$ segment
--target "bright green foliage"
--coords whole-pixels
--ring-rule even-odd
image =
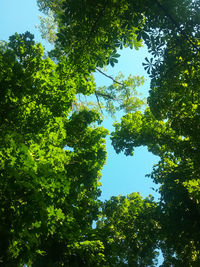
[[[40,25],[36,25],[36,28],[40,28],[39,29],[41,33],[41,37],[49,42],[49,43],[54,44],[55,40],[56,42],[57,36],[56,37],[57,26],[52,11],[49,11],[46,17],[39,16],[40,21]]]
[[[198,39],[199,37],[199,20],[196,13],[199,9],[199,5],[198,1],[185,1],[185,5],[189,9],[178,12],[179,0],[172,3],[177,6],[175,15],[175,8],[170,9],[170,2],[163,3],[155,1],[169,22],[163,23],[156,18],[145,25],[145,29],[146,33],[150,33],[150,26],[154,28],[154,34],[157,30],[158,38],[153,34],[150,41],[146,35],[144,38],[156,60],[150,60],[146,59],[144,66],[152,79],[150,94],[148,100],[149,108],[144,113],[138,112],[134,114],[128,114],[123,117],[121,123],[115,125],[116,130],[112,138],[113,144],[117,152],[124,151],[128,155],[132,154],[135,147],[143,145],[147,146],[149,150],[156,155],[160,156],[160,162],[154,168],[150,177],[157,183],[161,185],[159,190],[161,197],[159,205],[161,213],[159,220],[161,227],[160,246],[163,251],[165,260],[162,266],[199,266],[200,240],[200,227],[199,222],[200,218],[199,199],[199,178],[200,174],[199,165],[199,113],[199,58],[200,48]],[[171,28],[176,23],[176,32]],[[159,22],[160,26],[156,29],[155,27]],[[159,34],[164,36],[161,41]],[[160,54],[154,53],[159,50]]]
[[[106,86],[100,87],[99,86],[95,92],[96,96],[99,101],[100,108],[105,106],[105,110],[112,116],[114,116],[117,110],[118,111],[122,110],[126,113],[129,112],[133,112],[139,109],[145,104],[145,100],[141,98],[141,97],[136,90],[136,87],[138,87],[144,83],[144,77],[135,76],[129,75],[128,79],[124,79],[124,75],[122,73],[118,73],[120,74],[114,79],[113,84],[107,87]],[[103,102],[100,102],[102,98]]]
[[[151,177],[156,183],[160,184],[160,190],[161,198],[159,206],[161,215],[158,221],[162,228],[161,241],[161,247],[166,255],[166,261],[169,265],[174,262],[180,263],[186,262],[192,266],[193,262],[198,262],[199,240],[199,195],[198,180],[199,174],[196,163],[193,157],[196,150],[192,149],[190,140],[182,136],[178,135],[176,131],[170,127],[170,121],[165,122],[156,120],[152,113],[147,109],[144,114],[138,112],[134,114],[129,114],[123,117],[121,124],[115,124],[116,133],[113,133],[113,144],[117,152],[125,151],[126,155],[132,154],[134,147],[146,145],[150,151],[161,158],[157,166],[154,167]],[[173,255],[175,251],[177,254],[177,260],[173,260]],[[171,251],[170,255],[167,254]]]
[[[0,48],[0,63],[2,71],[0,79],[1,95],[1,134],[0,138],[1,148],[0,152],[1,158],[0,164],[1,168],[0,193],[0,234],[2,242],[0,246],[2,266],[21,266],[25,263],[40,266],[38,262],[46,266],[61,266],[66,262],[70,262],[72,255],[82,254],[81,244],[85,242],[100,254],[101,244],[95,241],[91,245],[87,235],[92,229],[92,220],[97,219],[98,205],[96,199],[99,195],[99,185],[100,171],[105,163],[106,155],[104,141],[107,131],[101,127],[95,126],[95,122],[99,120],[99,115],[93,111],[82,111],[71,115],[71,106],[75,99],[79,80],[75,77],[70,78],[70,67],[61,62],[56,65],[48,58],[43,58],[43,49],[40,44],[35,44],[32,35],[27,32],[26,34],[12,36],[9,43],[3,43]]]
[[[79,104],[77,98],[81,95],[89,95],[97,91],[93,76],[87,72],[76,72],[70,60],[62,56],[55,64],[50,58],[45,56],[41,45],[35,43],[31,34],[27,32],[22,35],[17,34],[10,37],[9,43],[2,42],[0,49],[0,65],[2,70],[0,80],[2,90],[1,95],[1,135],[0,139],[1,147],[0,154],[1,174],[0,191],[1,204],[0,209],[1,220],[0,235],[4,241],[1,244],[1,260],[5,266],[21,266],[25,263],[34,266],[93,266],[98,266],[105,263],[103,242],[93,235],[92,222],[98,218],[99,206],[97,198],[100,194],[99,186],[100,172],[105,162],[106,156],[104,140],[107,134],[105,128],[94,126],[101,122],[98,112],[89,109],[84,106],[78,109],[74,108]],[[136,95],[135,86],[141,83],[143,79],[130,77],[124,83],[120,100],[127,99],[132,96],[131,89]],[[116,84],[107,89],[114,94],[115,88],[120,96],[120,87]],[[142,101],[138,100],[134,105],[134,98],[131,109],[139,107]],[[128,107],[132,103],[124,104]],[[126,90],[127,96],[123,95]]]
[[[156,251],[158,240],[158,232],[159,228],[156,219],[157,207],[151,196],[143,200],[141,196],[137,193],[133,193],[125,197],[121,196],[115,197],[111,197],[111,199],[102,203],[102,217],[98,222],[97,227],[100,237],[103,241],[105,249],[106,266],[155,266],[157,261],[156,259],[158,255]]]
[[[135,47],[137,50],[141,45],[141,41],[136,40],[136,32],[138,25],[142,25],[144,20],[142,14],[135,12],[129,12],[130,5],[126,0],[114,1],[78,1],[62,1],[54,2],[43,0],[39,0],[38,3],[42,11],[48,11],[48,9],[53,10],[58,26],[58,37],[57,48],[64,50],[64,52],[76,66],[79,71],[93,70],[97,67],[101,67],[108,64],[112,66],[118,62],[117,48],[121,48],[124,46]]]
[[[103,72],[97,67],[102,67],[110,64],[113,68],[118,61],[119,56],[117,49],[125,47],[129,47],[137,49],[142,46],[142,40],[136,40],[137,35],[138,25],[142,26],[144,21],[143,16],[137,12],[128,12],[131,4],[124,0],[120,1],[105,1],[101,2],[97,1],[54,1],[38,0],[38,5],[43,12],[52,14],[58,29],[57,38],[54,51],[50,51],[52,56],[60,60],[61,56],[72,65],[72,74],[76,75],[77,73],[82,74],[82,79],[81,84],[93,85],[94,82],[91,75],[92,72],[97,71]],[[125,80],[121,72],[115,80],[107,74],[103,74],[114,81],[110,87],[103,87],[94,89],[95,85],[90,87],[94,90],[88,90],[88,95],[95,93],[97,105],[97,109],[102,110],[104,109],[113,116],[117,110],[132,111],[138,109],[144,104],[144,100],[138,97],[135,88],[144,83],[144,78],[130,76]],[[75,104],[78,109],[83,106],[82,101]],[[49,24],[47,23],[46,31],[48,32]],[[42,35],[45,30],[43,26]],[[79,93],[83,93],[80,88]]]
[[[199,1],[184,0],[149,0],[145,1],[115,0],[92,1],[90,0],[60,1],[38,0],[39,7],[46,13],[52,12],[52,21],[56,23],[58,32],[54,50],[45,57],[42,45],[34,43],[33,36],[29,33],[11,36],[9,43],[0,42],[0,116],[0,166],[1,170],[0,191],[0,237],[2,241],[0,245],[2,266],[21,266],[25,263],[34,266],[152,266],[156,264],[157,248],[163,249],[164,261],[163,266],[199,266],[200,242],[200,214],[199,203],[200,199],[199,140],[199,56],[200,52],[199,41],[199,14],[200,6]],[[117,152],[124,151],[128,155],[132,154],[134,147],[145,145],[153,153],[159,156],[160,160],[150,176],[160,187],[161,200],[156,204],[150,197],[144,200],[137,194],[132,194],[126,197],[114,197],[102,204],[98,201],[100,172],[105,162],[106,155],[104,142],[107,132],[104,128],[96,126],[101,121],[98,112],[90,109],[78,99],[82,96],[95,95],[100,106],[99,97],[103,99],[106,109],[112,113],[119,109],[129,113],[122,118],[121,124],[115,124],[116,130],[112,137],[113,144]],[[147,58],[143,64],[152,79],[147,109],[143,112],[137,110],[145,103],[136,97],[135,86],[144,82],[142,78],[130,77],[122,82],[119,76],[110,87],[97,88],[92,73],[99,68],[109,64],[113,67],[118,61],[119,55],[117,49],[125,47],[139,48],[144,40],[153,58]],[[53,38],[52,24],[47,20],[41,21],[47,24],[47,35]],[[97,221],[97,229],[92,229],[93,220]]]

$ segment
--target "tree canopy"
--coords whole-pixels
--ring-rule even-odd
[[[93,1],[87,0],[65,1],[38,0],[38,6],[50,19],[43,19],[42,31],[54,44],[54,49],[46,54],[42,45],[34,41],[34,36],[28,32],[11,36],[8,42],[1,41],[0,46],[0,111],[1,115],[0,128],[0,166],[1,170],[0,189],[0,261],[3,266],[90,266],[156,266],[159,252],[161,249],[164,260],[161,266],[200,266],[200,185],[199,152],[200,142],[198,137],[200,120],[199,88],[200,52],[200,2],[196,0],[173,1],[151,0],[144,1],[114,0]],[[149,176],[159,187],[160,199],[156,202],[152,196],[142,199],[139,193],[133,193],[127,196],[114,196],[103,202],[99,201],[101,171],[106,161],[106,152],[105,141],[108,131],[100,125],[102,121],[102,110],[106,110],[112,115],[119,110],[124,110],[125,114],[119,122],[115,123],[115,130],[112,134],[112,143],[117,153],[123,152],[127,155],[133,155],[134,147],[147,146],[149,151],[161,158]],[[129,76],[126,80],[122,74],[115,78],[104,72],[103,67],[110,65],[114,67],[120,55],[118,50],[127,47],[139,49],[143,44],[147,45],[150,55],[142,64],[152,80],[146,106],[145,101],[137,96],[136,87],[144,82],[144,77]],[[95,70],[112,79],[112,85],[99,87],[95,84],[94,75]],[[91,95],[94,100],[92,105],[80,99]]]

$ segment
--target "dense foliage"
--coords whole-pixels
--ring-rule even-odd
[[[137,193],[133,193],[125,197],[123,196],[113,197],[102,204],[102,215],[100,220],[98,221],[97,228],[100,238],[103,242],[105,247],[105,255],[107,266],[155,266],[157,262],[157,257],[158,253],[156,250],[158,247],[158,230],[156,217],[157,210],[157,206],[152,197],[149,197],[143,200],[141,196]]]
[[[34,42],[31,34],[11,36],[9,43],[2,43],[1,48],[1,89],[1,119],[1,181],[0,185],[1,191],[1,259],[4,266],[15,266],[19,264],[36,262],[39,267],[38,260],[39,255],[44,255],[45,265],[51,266],[60,265],[66,258],[70,258],[76,248],[76,242],[86,242],[90,243],[87,239],[87,234],[92,228],[93,219],[97,219],[98,207],[97,197],[99,196],[98,181],[100,177],[100,171],[104,164],[106,155],[104,141],[107,131],[100,127],[91,124],[95,122],[100,122],[100,116],[94,111],[81,110],[71,114],[71,107],[75,98],[76,88],[80,86],[78,79],[70,78],[70,68],[63,63],[56,64],[48,57],[43,58],[43,48]],[[93,250],[97,246],[101,246],[93,241]]]
[[[164,261],[161,266],[199,266],[200,242],[200,185],[199,152],[200,142],[198,137],[200,120],[199,90],[200,78],[200,32],[199,1],[179,0],[170,1],[152,0],[143,1],[115,0],[92,1],[38,0],[39,7],[46,14],[50,14],[50,20],[43,18],[42,23],[53,21],[54,25],[47,24],[46,33],[54,44],[54,49],[46,55],[42,46],[34,42],[33,36],[28,32],[11,36],[8,42],[0,42],[0,111],[1,115],[0,128],[0,176],[0,261],[2,266],[81,266],[157,266],[158,249],[162,250]],[[109,132],[99,125],[102,119],[100,112],[105,108],[112,115],[118,110],[124,109],[125,114],[120,123],[115,123],[115,130],[112,134],[112,143],[117,153],[124,151],[126,155],[133,155],[134,147],[145,146],[161,159],[150,175],[154,182],[159,185],[160,199],[157,204],[151,196],[143,200],[137,192],[127,196],[112,197],[103,203],[99,202],[101,172],[106,160],[105,137]],[[151,57],[142,64],[151,78],[151,85],[147,109],[143,108],[144,101],[137,97],[136,87],[144,82],[144,78],[129,76],[126,80],[121,74],[114,79],[103,72],[102,67],[109,65],[114,66],[118,61],[118,50],[127,47],[139,49],[143,42],[148,46]],[[96,70],[114,81],[109,87],[96,87],[93,74]],[[81,101],[88,96],[93,96],[96,105]],[[56,36],[52,29],[56,29]]]

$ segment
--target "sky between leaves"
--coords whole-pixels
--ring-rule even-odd
[[[101,200],[109,199],[112,195],[126,195],[135,192],[139,192],[144,197],[150,194],[154,195],[156,199],[160,196],[157,193],[151,189],[156,187],[150,179],[144,176],[150,173],[153,165],[157,163],[158,158],[149,153],[145,147],[139,148],[135,150],[134,157],[127,157],[122,154],[117,155],[111,145],[111,143],[108,136],[107,141],[107,163],[103,170],[101,182],[102,184],[101,190],[102,190]],[[46,49],[50,49],[51,46],[42,40],[39,32],[35,25],[39,24],[39,20],[38,18],[39,12],[37,7],[36,0],[0,0],[0,40],[8,40],[9,36],[16,32],[23,33],[28,30],[35,35],[35,40],[42,43]],[[120,50],[119,52],[121,56],[118,63],[114,68],[110,67],[107,68],[107,74],[113,77],[117,75],[120,70],[126,77],[130,74],[134,75],[145,76],[146,80],[147,80],[143,86],[137,89],[146,97],[148,96],[149,84],[148,76],[141,65],[148,53],[146,48],[142,48],[138,51],[128,49]],[[101,74],[96,74],[96,81],[98,86],[108,85],[112,82]],[[103,125],[111,132],[113,128],[112,125],[113,121],[110,117],[104,121]],[[120,120],[120,114],[117,114],[117,120]]]

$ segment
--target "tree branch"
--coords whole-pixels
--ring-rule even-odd
[[[97,67],[96,70],[105,76],[110,79],[114,82],[122,86],[126,86],[122,83],[117,81],[112,77],[108,75],[99,69]]]
[[[95,93],[98,97],[99,96],[109,99],[116,101],[119,100],[117,99],[112,96],[108,94],[101,93],[96,91]]]
[[[103,114],[100,102],[98,96],[97,92],[95,90],[95,94],[97,101],[97,102],[102,114]]]

